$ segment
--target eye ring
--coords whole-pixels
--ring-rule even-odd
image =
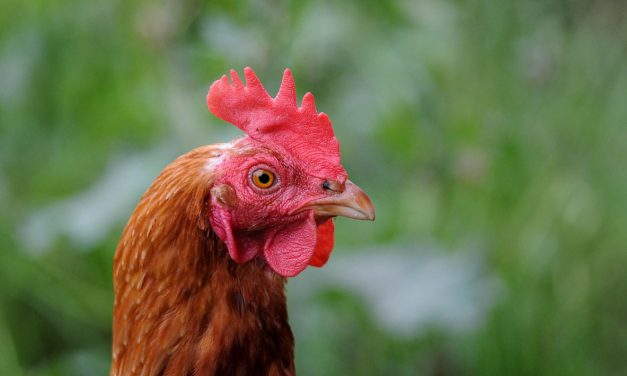
[[[274,172],[264,168],[256,168],[251,174],[251,180],[254,186],[261,189],[266,189],[270,188],[275,184],[276,178]]]

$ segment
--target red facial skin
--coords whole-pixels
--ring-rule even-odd
[[[315,164],[296,160],[291,154],[279,149],[276,145],[271,149],[257,141],[247,138],[237,141],[221,158],[221,162],[214,167],[215,179],[211,207],[211,224],[215,232],[227,245],[230,255],[236,262],[244,263],[259,255],[264,258],[272,269],[283,276],[290,277],[298,274],[309,265],[322,266],[329,257],[333,244],[333,227],[331,218],[316,218],[311,209],[302,209],[311,201],[325,197],[328,193],[323,189],[323,182],[329,178],[321,175]],[[275,181],[269,188],[258,188],[252,181],[252,172],[259,168],[263,168],[274,173]],[[347,178],[344,174],[342,183]]]

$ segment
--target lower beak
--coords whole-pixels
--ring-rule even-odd
[[[330,217],[333,216],[342,216],[354,219],[363,220],[368,220],[373,221],[375,218],[375,211],[370,199],[360,188],[349,180],[347,180],[344,186],[344,190],[331,195],[327,197],[310,202],[307,207],[312,208],[316,216]]]

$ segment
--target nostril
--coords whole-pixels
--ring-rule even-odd
[[[337,181],[333,180],[326,180],[322,183],[322,187],[324,191],[331,192],[340,193],[344,191],[344,185]]]

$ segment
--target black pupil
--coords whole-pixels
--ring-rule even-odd
[[[266,173],[261,173],[258,177],[259,182],[263,184],[266,184],[270,182],[270,176]]]

